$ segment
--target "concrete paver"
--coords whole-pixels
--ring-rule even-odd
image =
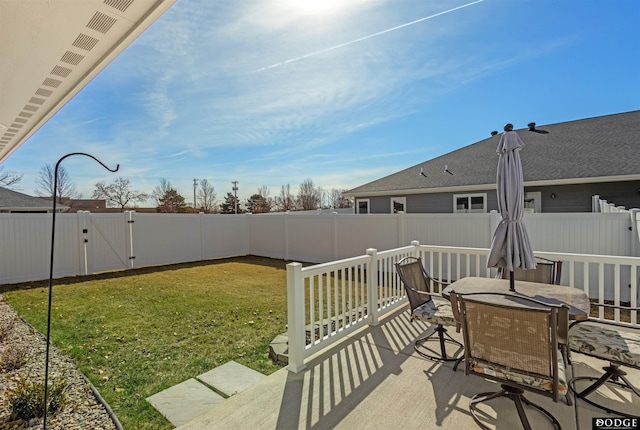
[[[230,361],[203,374],[195,378],[209,386],[219,393],[228,398],[245,390],[267,376],[240,364],[234,361]]]
[[[267,376],[234,361],[230,361],[214,369],[162,391],[145,399],[173,424],[179,426],[223,403],[226,399],[248,389],[252,385],[262,380]]]
[[[224,397],[218,394],[197,380],[192,378],[149,397],[146,400],[173,424],[179,426],[198,416],[224,401]]]

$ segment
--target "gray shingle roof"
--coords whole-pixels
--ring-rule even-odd
[[[0,188],[0,210],[12,209],[13,210],[23,209],[38,210],[52,210],[52,201],[42,198],[35,197],[1,187]],[[68,206],[57,204],[57,209],[68,209]]]
[[[640,179],[640,110],[548,125],[536,125],[534,132],[527,128],[515,130],[526,145],[521,152],[525,184],[566,183],[592,182],[596,178],[609,178],[613,181],[625,179]],[[496,152],[501,134],[486,139],[433,159],[421,163],[396,173],[349,190],[348,195],[372,195],[397,191],[420,190],[424,192],[435,192],[441,188],[464,187],[495,184],[498,158]],[[455,174],[451,175],[444,172],[445,164]],[[419,175],[421,167],[428,178]]]

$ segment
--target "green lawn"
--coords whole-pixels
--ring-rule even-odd
[[[51,337],[57,347],[69,355],[97,388],[119,418],[125,429],[169,429],[174,427],[145,401],[146,397],[233,360],[268,375],[280,368],[268,358],[268,346],[275,336],[287,331],[286,266],[284,261],[258,257],[242,257],[199,263],[176,265],[106,274],[88,278],[56,281],[54,285]],[[13,308],[42,333],[46,333],[47,281],[26,284],[2,293]]]

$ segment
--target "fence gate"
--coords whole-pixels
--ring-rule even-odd
[[[133,219],[133,212],[128,211],[123,213],[121,217],[115,217],[111,214],[92,213],[87,211],[78,211],[79,220],[78,224],[80,231],[80,274],[85,275],[104,271],[125,269],[134,267],[133,245],[132,241]]]

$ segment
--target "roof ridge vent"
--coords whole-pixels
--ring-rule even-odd
[[[536,123],[534,122],[530,122],[528,125],[529,131],[535,131],[535,129]]]
[[[494,136],[498,134],[498,132],[494,130],[495,131],[491,131],[491,136]]]

